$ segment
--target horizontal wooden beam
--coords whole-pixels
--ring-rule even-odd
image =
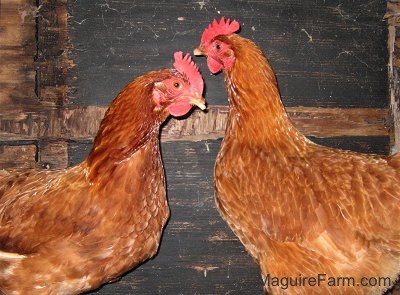
[[[92,140],[96,134],[106,109],[105,107],[92,106],[69,109],[42,108],[26,110],[0,108],[0,141],[53,139],[74,140]],[[336,108],[290,107],[286,109],[297,128],[307,136],[323,137],[348,136],[388,136],[389,131],[386,125],[388,113],[387,109],[367,108],[352,108],[348,109]],[[163,141],[186,140],[191,140],[195,141],[209,139],[214,139],[223,137],[228,116],[228,106],[209,106],[207,113],[196,110],[187,118],[183,120],[171,118],[163,127],[161,137]]]
[[[386,136],[389,134],[388,121],[388,109],[380,108],[350,108],[346,109],[342,108],[326,108],[292,107],[286,109],[289,115],[298,129],[307,136],[324,137],[347,136]]]
[[[354,108],[350,109],[332,108],[294,107],[290,107],[286,109],[289,116],[297,128],[305,135],[318,137],[353,136],[388,136],[388,131],[386,125],[387,109],[365,108]],[[166,125],[162,133],[162,137],[165,141],[172,140],[199,140],[220,138],[224,136],[226,122],[228,118],[228,107],[224,106],[211,106],[206,114],[196,110],[187,120],[171,120],[171,123]]]

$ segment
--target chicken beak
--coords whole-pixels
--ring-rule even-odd
[[[201,51],[200,47],[198,47],[194,49],[194,55],[197,56],[203,56],[204,54],[202,50]]]
[[[196,106],[202,110],[205,110],[206,108],[205,102],[205,98],[204,98],[201,96],[198,97],[190,99],[190,102],[191,104]]]
[[[164,90],[165,89],[165,85],[161,82],[155,82],[154,85],[154,87],[160,90]]]

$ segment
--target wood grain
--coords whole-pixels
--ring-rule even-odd
[[[47,142],[42,142],[39,146],[39,150],[38,154],[37,159],[40,164],[42,168],[50,169],[55,168],[66,168],[68,165],[68,146],[67,142],[63,141],[50,142],[46,141]]]
[[[37,166],[36,157],[37,151],[37,147],[31,143],[26,145],[21,145],[17,146],[11,145],[0,145],[0,169],[17,168],[33,168]]]
[[[388,64],[389,86],[390,107],[392,120],[393,120],[393,128],[391,131],[392,152],[400,152],[400,87],[399,83],[400,77],[400,3],[397,1],[388,1],[387,13],[386,13],[385,17],[388,23],[388,43],[389,59]]]
[[[6,104],[11,105],[17,103],[26,103],[31,98],[35,96],[35,70],[34,66],[35,46],[35,23],[36,7],[33,0],[1,0],[0,7],[0,104]]]
[[[96,134],[105,111],[105,107],[90,106],[88,107],[79,107],[71,109],[43,108],[27,111],[15,109],[0,109],[0,140],[15,140],[62,139],[76,140],[93,139]],[[389,132],[387,126],[387,110],[374,108],[352,108],[348,109],[330,108],[288,107],[287,111],[297,128],[307,136],[323,137],[344,136],[387,136]],[[196,140],[223,138],[228,112],[228,106],[209,106],[207,113],[196,110],[184,120],[170,119],[162,130],[161,141]]]
[[[73,62],[69,59],[68,54],[71,47],[68,35],[68,21],[67,0],[37,0],[40,13],[37,24],[37,53],[35,63],[37,68],[36,87],[36,93],[41,104],[50,105],[63,105],[69,100],[68,96],[70,89],[67,81],[69,69],[73,66]]]

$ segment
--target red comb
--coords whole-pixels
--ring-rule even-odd
[[[184,56],[182,52],[180,51],[174,53],[174,58],[175,60],[173,66],[174,64],[175,69],[183,75],[186,76],[189,81],[190,84],[198,93],[200,96],[203,92],[203,90],[204,84],[203,79],[198,68],[192,59],[189,53]]]
[[[223,16],[218,24],[216,18],[204,31],[201,40],[201,44],[210,42],[214,38],[219,35],[228,35],[233,33],[239,30],[240,28],[240,24],[235,20],[231,21],[230,19],[226,20]]]

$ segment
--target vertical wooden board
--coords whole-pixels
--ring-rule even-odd
[[[37,15],[35,1],[31,0],[1,0],[0,7],[0,105],[27,104],[32,103],[32,100],[35,96],[35,69],[33,64],[35,53],[35,18]]]
[[[76,88],[71,95],[75,97],[74,103],[86,105],[93,104],[106,104],[114,98],[120,89],[134,77],[150,70],[171,66],[173,52],[179,50],[190,52],[198,45],[203,30],[213,18],[224,16],[238,19],[242,25],[241,35],[254,40],[263,50],[275,68],[285,104],[289,106],[365,106],[378,107],[387,106],[387,77],[386,24],[382,19],[386,9],[386,1],[324,1],[306,0],[258,1],[254,0],[238,1],[185,1],[179,0],[169,1],[131,2],[115,0],[97,1],[71,1],[69,8],[71,17],[69,27],[73,48],[71,56],[77,66],[74,70],[71,83]],[[205,65],[205,58],[196,58],[205,77],[209,104],[227,104],[222,75],[211,76]]]
[[[161,143],[162,153],[166,174],[169,204],[171,211],[171,217],[164,232],[160,249],[157,256],[121,278],[119,282],[106,285],[102,288],[92,293],[105,295],[118,294],[247,294],[263,294],[261,277],[258,267],[248,255],[241,244],[218,214],[214,204],[213,173],[214,162],[222,140],[206,140],[208,141],[190,142],[185,141]],[[371,153],[386,150],[379,147],[386,139],[354,137],[348,138],[338,137],[329,139],[319,140],[319,143],[344,148],[351,148],[358,151]],[[75,151],[74,159],[70,159],[70,164],[75,164],[83,160],[91,148],[91,142],[72,142],[70,146],[70,151]],[[354,142],[353,146],[347,143]]]
[[[70,46],[68,37],[67,26],[68,13],[67,8],[67,0],[36,0],[40,11],[40,16],[37,21],[37,57],[35,63],[37,67],[37,95],[42,104],[62,106],[68,102],[67,96],[68,92],[67,77],[68,70],[73,66],[72,62],[68,59],[68,53]]]
[[[38,162],[43,168],[50,169],[66,168],[68,165],[68,144],[64,141],[60,140],[55,142],[40,142],[39,147],[39,151]]]
[[[388,1],[388,10],[385,16],[388,23],[388,50],[389,54],[388,69],[389,86],[390,108],[393,127],[391,134],[391,138],[392,152],[400,152],[400,89],[399,85],[400,73],[400,19],[398,16],[400,9],[399,1]]]

